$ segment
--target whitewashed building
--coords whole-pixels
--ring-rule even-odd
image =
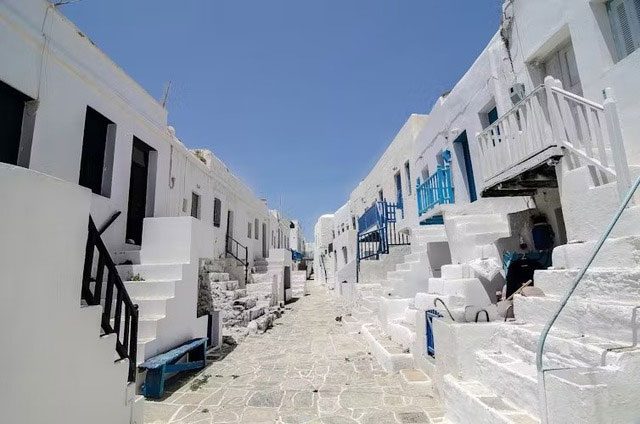
[[[201,259],[221,260],[246,269],[265,259],[276,246],[271,243],[273,211],[208,150],[189,151],[167,124],[167,110],[103,53],[47,0],[8,0],[0,3],[0,220],[0,279],[3,283],[0,332],[20,349],[3,349],[0,359],[4,365],[0,397],[0,422],[111,423],[142,423],[141,402],[136,393],[136,365],[189,339],[207,336],[207,316],[197,317],[198,277]],[[38,387],[37,406],[33,406],[34,387]],[[274,286],[273,297],[284,290]]]
[[[505,0],[501,27],[461,80],[435,103],[416,138],[409,159],[416,190],[416,220],[409,227],[411,251],[391,274],[379,273],[381,297],[371,296],[370,280],[353,315],[358,317],[375,357],[389,372],[413,367],[422,369],[446,405],[445,421],[452,423],[633,423],[639,419],[637,373],[640,350],[636,350],[634,293],[638,292],[636,245],[640,231],[634,199],[609,233],[605,233],[638,173],[640,126],[640,79],[640,6],[636,0],[589,1]],[[527,280],[534,286],[517,290]],[[354,211],[360,219],[364,211]]]

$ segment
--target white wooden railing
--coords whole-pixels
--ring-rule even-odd
[[[577,162],[583,165],[592,165],[617,181],[619,194],[623,197],[630,185],[630,177],[615,100],[610,89],[605,90],[606,98],[604,106],[562,89],[561,82],[551,77],[547,77],[543,85],[538,87],[499,119],[478,135],[485,188],[497,181],[501,175],[550,148],[559,147],[567,150]]]

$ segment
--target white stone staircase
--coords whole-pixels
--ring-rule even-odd
[[[118,272],[134,304],[138,304],[139,308],[138,352],[138,364],[142,363],[146,359],[166,351],[193,337],[190,325],[186,324],[183,318],[187,301],[192,296],[185,292],[187,282],[183,280],[184,268],[192,265],[179,263],[157,264],[139,264],[139,251],[129,251],[117,252],[114,257],[131,263],[117,265]],[[206,328],[206,316],[197,319],[201,327]],[[195,318],[196,304],[194,300],[192,313]]]
[[[443,225],[418,226],[411,230],[411,253],[404,256],[404,261],[396,265],[396,270],[387,272],[386,284],[387,288],[385,294],[389,296],[404,298],[412,297],[418,292],[427,288],[430,277],[439,275],[441,263],[450,261],[445,230]]]
[[[607,241],[593,267],[589,269],[553,327],[545,345],[544,368],[550,370],[545,373],[547,422],[551,424],[573,422],[586,423],[630,423],[640,417],[640,396],[636,386],[640,373],[640,350],[634,345],[640,325],[637,320],[640,267],[640,236],[629,235]],[[557,307],[592,248],[594,243],[577,243],[557,247],[553,254],[554,269],[535,272],[535,285],[545,293],[543,297],[515,296],[514,303],[515,322],[502,324],[491,341],[491,349],[473,351],[475,362],[472,372],[462,377],[447,375],[444,380],[443,395],[447,408],[447,419],[453,423],[507,423],[536,422],[541,419],[540,404],[541,389],[535,364],[535,355],[541,330]]]

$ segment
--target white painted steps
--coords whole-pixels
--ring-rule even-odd
[[[629,344],[634,339],[634,335],[640,328],[640,324],[635,318],[637,311],[637,304],[615,302],[608,300],[594,301],[575,299],[571,299],[567,304],[554,324],[554,328],[578,334],[583,334],[620,342],[622,344]],[[516,295],[514,299],[514,314],[518,320],[542,326],[547,322],[556,311],[560,303],[560,298],[548,296],[542,297],[527,297]]]
[[[575,291],[572,295],[572,299],[593,300],[600,300],[615,299],[619,301],[636,302],[640,297],[640,267],[637,268],[619,268],[615,269],[605,268],[589,269],[583,277]],[[535,286],[541,289],[547,296],[556,297],[565,296],[579,272],[578,270],[554,269],[536,271],[534,276]]]
[[[446,374],[443,381],[443,393],[446,409],[445,421],[454,424],[539,424],[540,420],[535,416],[530,415],[510,402],[503,399],[487,387],[476,381],[465,381],[459,380],[450,374]]]
[[[371,352],[385,371],[392,373],[397,373],[402,369],[413,368],[413,356],[404,348],[400,345],[394,342],[389,335],[384,332],[377,324],[364,324],[362,327],[362,333],[369,345]]]

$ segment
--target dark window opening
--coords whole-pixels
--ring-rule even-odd
[[[192,192],[191,211],[191,216],[198,219],[200,218],[200,195],[194,192]]]
[[[404,165],[405,175],[405,179],[407,187],[407,191],[408,195],[412,195],[412,183],[411,179],[410,164],[408,160]]]
[[[259,220],[257,219],[254,220],[254,225],[255,239],[258,240],[259,238]]]
[[[115,124],[111,121],[90,107],[87,107],[83,139],[82,155],[81,160],[79,184],[92,190],[92,192],[106,197],[110,197],[111,184],[111,178],[113,169],[113,155],[115,140]]]
[[[214,202],[213,225],[216,227],[220,227],[221,223],[221,200],[215,197]]]
[[[37,107],[37,102],[14,88],[0,81],[0,162],[27,167],[29,166],[32,139],[35,122],[35,114]]]

